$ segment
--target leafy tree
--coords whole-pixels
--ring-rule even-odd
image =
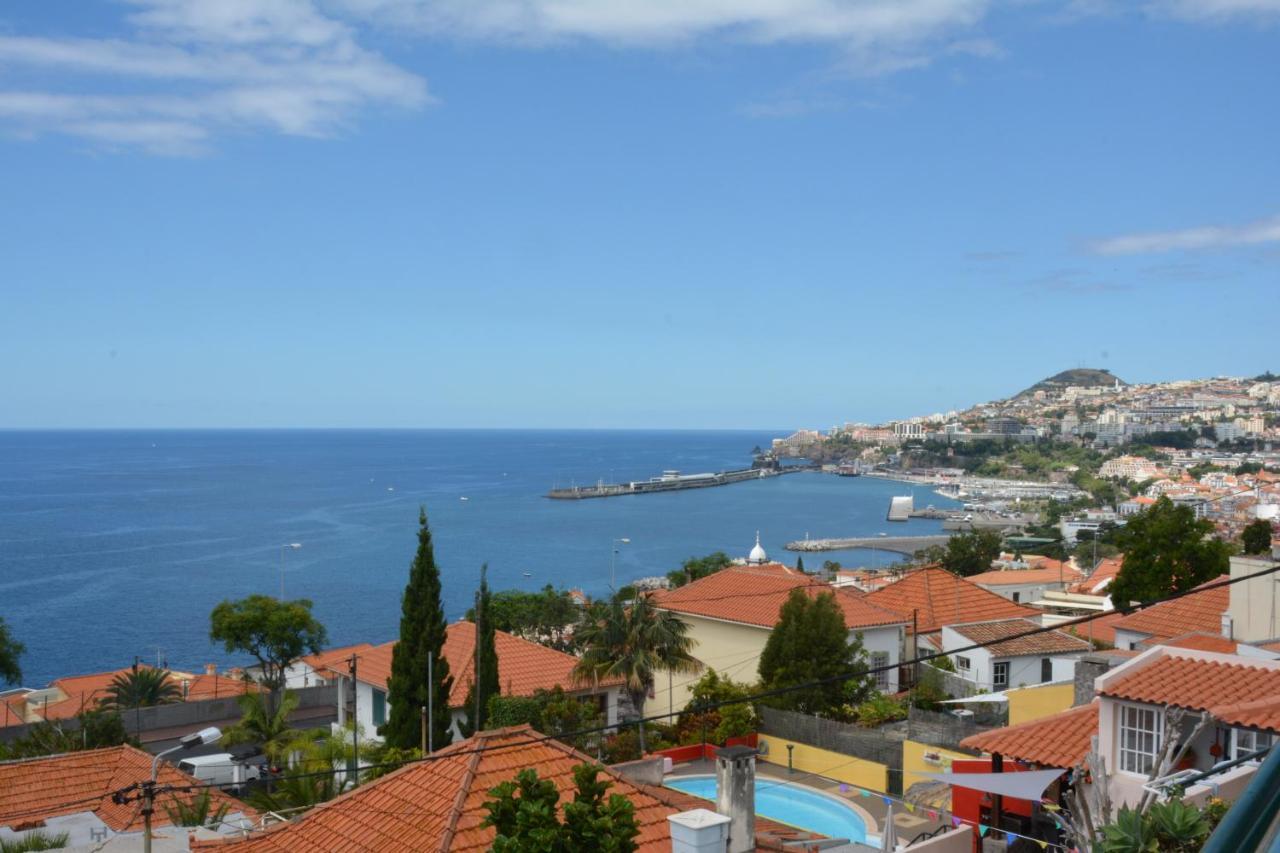
[[[513,781],[504,782],[490,790],[490,799],[483,805],[488,814],[481,826],[495,828],[495,836],[490,849],[497,853],[631,853],[638,848],[639,827],[634,814],[634,803],[620,794],[605,795],[611,783],[599,780],[600,767],[583,764],[574,767],[575,793],[573,802],[563,805],[563,821],[557,808],[560,797],[554,781],[540,780],[533,769],[522,770]]]
[[[495,629],[489,616],[491,597],[485,577],[487,566],[482,568],[480,589],[477,598],[477,606],[473,611],[476,628],[476,670],[478,677],[471,683],[465,702],[464,712],[466,716],[461,726],[462,733],[466,738],[476,731],[485,729],[489,700],[500,693],[498,662],[495,641]]]
[[[299,735],[299,731],[291,727],[289,717],[299,704],[297,695],[287,690],[278,703],[270,703],[266,695],[259,692],[248,692],[236,698],[242,715],[238,722],[224,731],[221,743],[228,747],[246,743],[258,745],[270,760],[276,763],[282,763]]]
[[[1243,550],[1245,554],[1265,554],[1271,551],[1272,528],[1270,522],[1264,519],[1257,519],[1245,527],[1242,533]]]
[[[702,741],[704,734],[715,743],[723,744],[728,738],[748,735],[759,727],[752,703],[744,701],[755,692],[754,686],[741,684],[726,676],[721,676],[713,669],[709,669],[691,686],[691,702],[679,716],[676,734],[681,743],[697,743]]]
[[[173,797],[172,802],[164,805],[164,807],[171,823],[176,826],[189,827],[215,827],[220,824],[230,810],[231,804],[224,801],[214,809],[210,790],[206,788],[188,799]]]
[[[175,703],[182,700],[182,691],[167,670],[145,667],[139,667],[135,664],[134,668],[128,672],[115,675],[106,690],[106,697],[100,702],[103,708],[115,710],[129,709]]]
[[[805,572],[803,557],[802,555],[797,557],[796,565],[795,567],[798,572]]]
[[[496,630],[504,631],[567,653],[575,653],[577,649],[572,628],[580,616],[578,605],[568,591],[557,590],[549,584],[536,593],[517,590],[505,590],[492,593],[488,617]],[[465,619],[475,621],[474,609],[467,611]]]
[[[326,629],[312,614],[312,602],[305,599],[282,601],[267,595],[256,594],[237,601],[225,600],[215,607],[211,614],[210,640],[222,643],[227,652],[245,652],[257,660],[261,668],[261,681],[272,693],[273,702],[284,687],[286,668],[306,653],[318,653],[328,638]]]
[[[583,653],[573,674],[584,681],[620,678],[637,714],[642,718],[644,702],[660,669],[682,674],[695,671],[701,666],[690,653],[693,642],[688,635],[689,626],[672,613],[654,607],[649,596],[643,594],[627,604],[616,597],[599,615],[586,618],[577,629],[583,644]],[[645,731],[643,721],[639,728],[640,749],[645,750]]]
[[[25,650],[24,646],[13,637],[3,618],[0,616],[0,684],[11,683],[15,684],[21,681],[22,675],[19,660]]]
[[[681,568],[668,573],[667,577],[673,587],[679,587],[710,575],[732,565],[732,559],[722,551],[717,551],[702,557],[690,557],[683,562]]]
[[[451,720],[448,711],[448,701],[453,681],[443,650],[446,634],[446,625],[441,599],[440,574],[435,562],[431,535],[424,508],[420,508],[417,552],[410,568],[410,576],[403,594],[399,641],[394,649],[388,699],[390,706],[390,715],[382,733],[388,744],[403,749],[421,745],[420,709],[429,705],[435,709],[433,743],[437,746],[448,745]],[[428,683],[428,660],[430,660],[432,681]]]
[[[260,789],[249,795],[248,802],[260,810],[280,812],[305,810],[327,801],[357,785],[355,774],[336,769],[353,766],[354,756],[352,728],[349,724],[343,731],[332,732],[322,729],[298,732],[296,738],[286,747],[291,763],[282,775],[269,779],[269,789]]]
[[[824,592],[812,598],[800,589],[793,589],[780,611],[780,618],[770,635],[760,659],[759,668],[762,690],[767,692],[816,681],[823,683],[791,691],[762,700],[765,704],[786,710],[837,718],[847,716],[844,706],[860,704],[874,692],[874,680],[869,677],[860,635],[850,638],[844,615],[832,592]],[[836,679],[843,674],[852,674],[846,679]]]
[[[500,695],[491,697],[488,710],[490,724],[496,728],[502,728],[527,724],[542,732],[542,717],[543,703],[535,696],[526,696]]]
[[[404,749],[389,746],[384,743],[374,746],[367,750],[368,759],[373,766],[361,770],[361,777],[366,783],[392,772],[405,764],[418,760],[423,757],[420,748]],[[362,745],[362,756],[366,755],[366,751]]]
[[[1134,516],[1114,536],[1114,543],[1124,554],[1124,563],[1108,591],[1116,607],[1122,608],[1132,601],[1151,601],[1176,592],[1183,592],[1227,572],[1229,565],[1229,547],[1219,540],[1207,538],[1214,530],[1214,524],[1206,519],[1197,519],[1191,507],[1174,505],[1168,498],[1161,496],[1154,505]]]
[[[941,562],[941,567],[961,577],[976,575],[991,570],[992,562],[1000,556],[1002,540],[999,534],[990,530],[976,530],[971,532],[953,535],[948,541]]]
[[[114,746],[135,742],[130,739],[119,712],[100,709],[85,710],[74,718],[75,726],[70,725],[70,721],[45,721],[32,726],[24,736],[7,745],[0,743],[0,760],[20,759]]]

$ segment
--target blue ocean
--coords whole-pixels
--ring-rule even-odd
[[[446,612],[454,620],[469,606],[484,562],[493,588],[579,587],[593,595],[607,592],[615,539],[619,582],[674,569],[685,558],[718,550],[744,557],[758,532],[771,557],[795,564],[784,543],[806,537],[936,532],[939,522],[920,520],[894,525],[884,521],[890,496],[907,492],[905,484],[808,472],[714,488],[581,501],[555,501],[543,497],[554,486],[650,478],[669,468],[694,473],[748,466],[752,449],[781,433],[689,431],[508,431],[247,430],[241,431],[0,431],[0,614],[27,649],[22,661],[26,686],[41,686],[56,677],[126,666],[137,656],[189,670],[208,662],[244,663],[208,641],[208,613],[220,600],[256,593],[279,594],[282,564],[287,597],[312,599],[333,645],[393,639],[398,630],[399,600],[415,548],[418,507],[426,507],[442,572]],[[848,565],[889,564],[895,555],[860,551],[827,555]],[[953,505],[935,495],[917,490],[918,504]]]

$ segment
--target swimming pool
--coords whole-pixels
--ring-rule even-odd
[[[846,838],[854,842],[867,843],[866,824],[854,809],[836,798],[806,787],[779,780],[757,778],[755,784],[755,803],[757,815],[832,838]],[[665,786],[713,801],[716,796],[716,780],[713,775],[669,778],[663,782]]]

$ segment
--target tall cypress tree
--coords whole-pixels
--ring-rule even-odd
[[[468,736],[476,731],[483,730],[487,724],[489,698],[500,694],[500,685],[496,647],[494,621],[492,617],[491,597],[486,578],[487,566],[482,566],[480,583],[475,610],[476,639],[475,658],[475,669],[479,676],[473,679],[467,695],[466,708],[467,718],[462,727],[463,733]]]
[[[402,599],[400,637],[393,653],[389,692],[390,716],[382,731],[388,745],[402,749],[417,748],[421,742],[421,709],[427,706],[430,696],[434,715],[433,746],[438,749],[449,744],[450,716],[448,702],[453,680],[443,650],[446,634],[446,625],[441,599],[441,585],[439,571],[435,563],[431,536],[424,508],[420,508],[418,547]],[[432,661],[432,680],[428,682],[428,659]]]

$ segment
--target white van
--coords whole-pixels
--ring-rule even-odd
[[[179,769],[203,782],[223,787],[238,788],[248,781],[261,776],[259,768],[239,762],[229,752],[210,755],[188,757],[178,763]]]

